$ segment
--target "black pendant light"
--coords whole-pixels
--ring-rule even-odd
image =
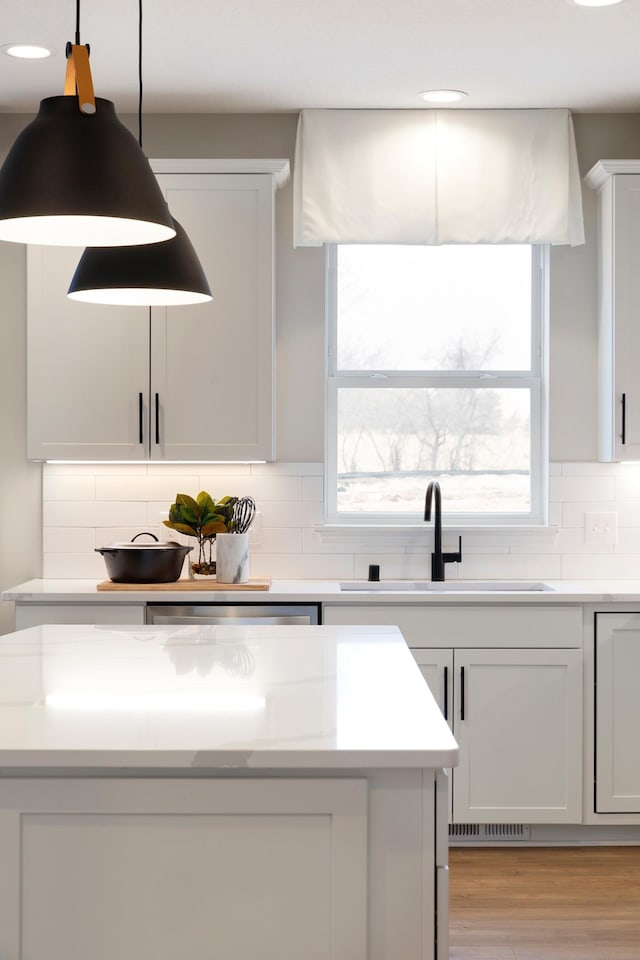
[[[153,243],[131,247],[88,247],[80,259],[68,290],[68,296],[72,299],[88,302],[108,304],[160,306],[203,303],[212,299],[208,282],[195,250],[186,232],[178,222],[172,218],[175,234],[173,238],[162,243]],[[139,35],[138,54],[139,97],[138,108],[139,144],[142,149],[142,0],[139,0]]]
[[[202,303],[212,299],[210,288],[197,255],[183,227],[174,219],[175,237],[165,242],[131,247],[87,248],[80,259],[67,294],[71,299],[94,303],[144,305],[154,306]]]
[[[47,245],[110,246],[161,242],[174,236],[174,226],[165,200],[148,162],[135,138],[118,119],[112,101],[94,97],[89,61],[89,47],[80,45],[80,0],[76,0],[76,43],[67,45],[67,74],[64,96],[49,97],[41,101],[39,114],[20,134],[10,150],[0,171],[0,240]]]

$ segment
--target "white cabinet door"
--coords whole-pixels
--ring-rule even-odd
[[[637,372],[640,361],[640,330],[637,320],[640,309],[640,273],[637,268],[640,251],[640,166],[637,162],[601,161],[587,174],[587,183],[599,192],[599,385],[600,427],[599,458],[606,461],[640,459],[640,390],[637,383]]]
[[[460,764],[454,771],[453,808],[455,822],[475,822],[578,823],[582,821],[582,656],[581,650],[552,650],[546,649],[506,650],[456,650],[454,661],[454,734],[460,746]]]
[[[413,649],[412,653],[445,719],[452,726],[452,713],[453,651],[445,649]]]
[[[293,780],[282,779],[140,780],[43,779],[4,780],[0,800],[0,956],[5,960],[126,960],[190,958],[236,958],[244,960],[365,960],[367,953],[367,782],[355,779]]]
[[[274,193],[273,178],[266,174],[158,174],[173,216],[185,227],[198,254],[212,289],[213,299],[206,304],[153,309],[151,341],[151,403],[152,415],[151,458],[175,460],[272,460],[274,456],[273,421],[273,223]]]
[[[158,175],[173,214],[190,236],[212,287],[213,300],[206,304],[166,308],[120,307],[72,302],[65,295],[81,252],[80,248],[30,247],[28,251],[28,456],[33,459],[166,460],[272,460],[274,456],[274,264],[273,260],[274,178],[272,174],[173,173]]]
[[[67,299],[66,292],[81,253],[81,248],[29,246],[27,252],[28,421],[27,434],[28,457],[32,459],[95,459],[138,460],[147,457],[149,429],[149,310],[141,307],[122,307],[87,304]]]
[[[596,724],[595,739],[596,813],[640,813],[640,698],[638,694],[638,679],[640,675],[640,614],[613,613],[596,615]]]

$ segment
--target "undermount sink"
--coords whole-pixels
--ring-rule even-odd
[[[483,592],[551,592],[554,588],[543,582],[521,581],[494,581],[454,580],[441,582],[423,581],[388,581],[347,581],[339,582],[340,591],[379,592],[420,592],[437,593],[462,592],[466,593]]]

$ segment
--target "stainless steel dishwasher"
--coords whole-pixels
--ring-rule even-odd
[[[196,624],[252,624],[289,625],[318,624],[320,620],[320,608],[318,604],[241,603],[231,604],[203,603],[175,604],[154,603],[146,606],[146,624],[177,624],[181,625]]]

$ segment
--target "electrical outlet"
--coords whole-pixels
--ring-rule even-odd
[[[584,541],[588,544],[616,544],[618,541],[618,534],[617,527],[618,515],[615,511],[605,513],[584,513]]]

